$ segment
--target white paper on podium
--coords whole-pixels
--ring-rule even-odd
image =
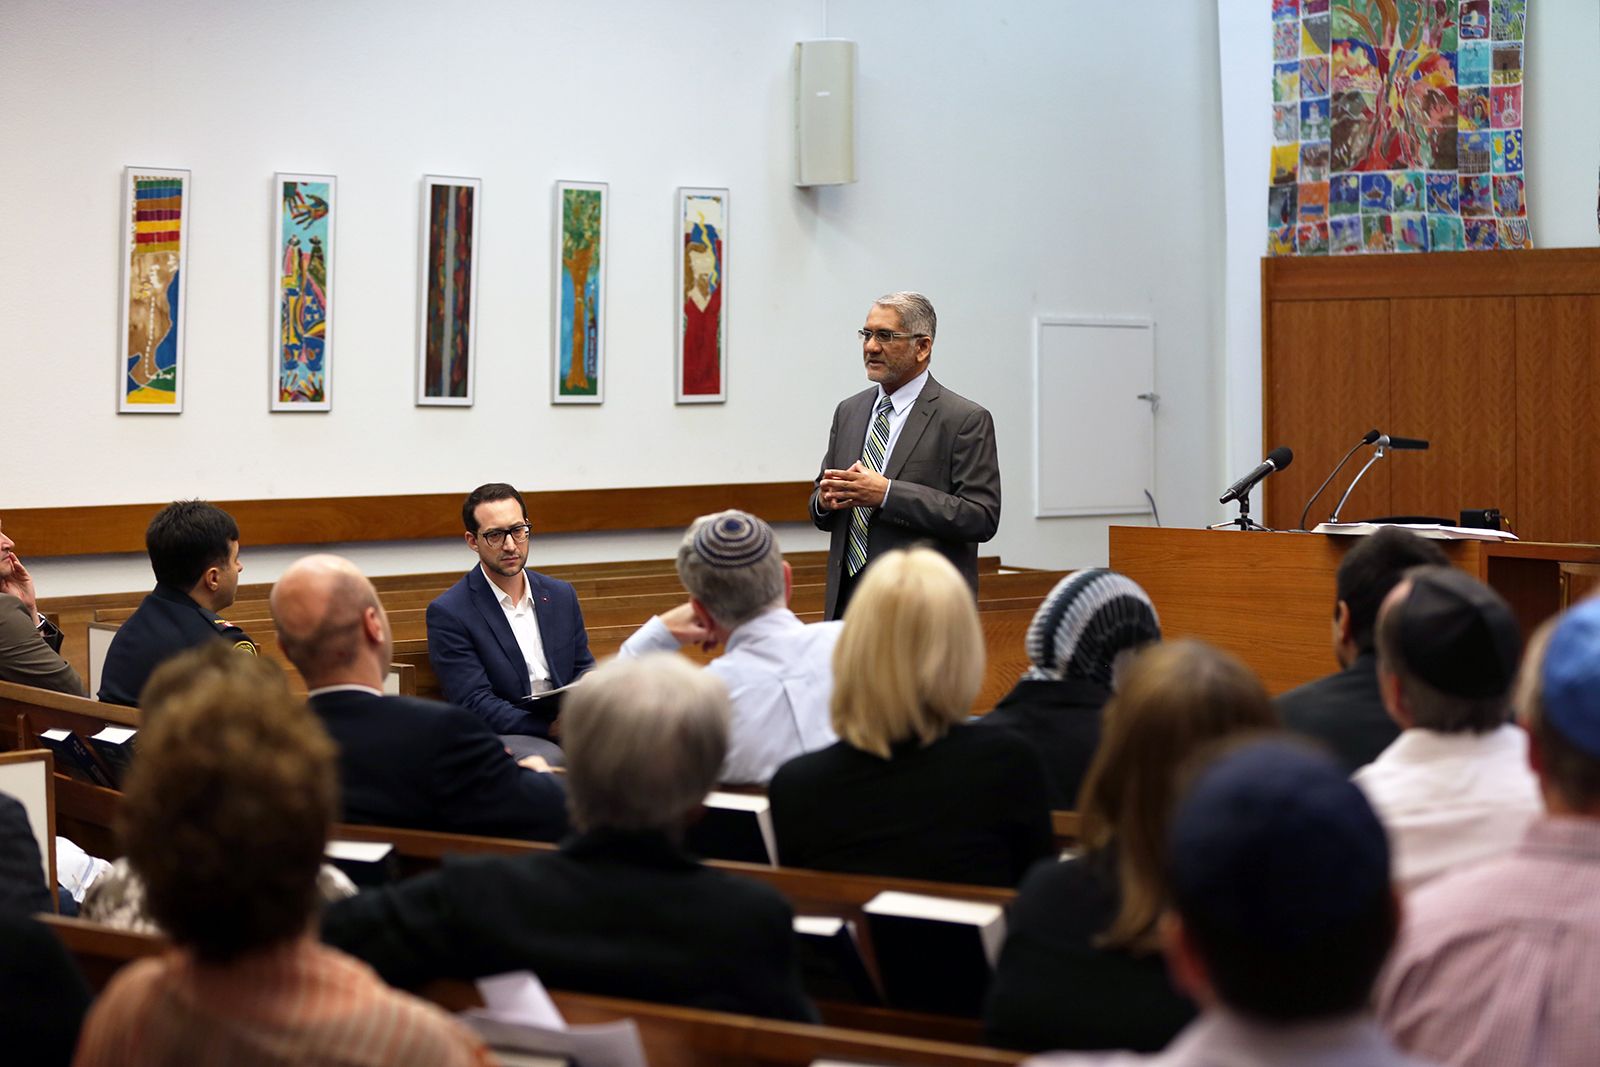
[[[608,1023],[569,1027],[538,979],[530,972],[523,971],[481,979],[477,984],[487,1007],[462,1013],[463,1020],[496,1052],[529,1053],[569,1057],[582,1067],[648,1067],[636,1024],[629,1018]]]

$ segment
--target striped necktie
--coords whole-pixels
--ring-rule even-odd
[[[865,468],[875,473],[882,472],[890,432],[889,423],[893,403],[888,396],[884,396],[877,407],[876,415],[863,451],[862,463]],[[846,559],[846,575],[852,577],[860,572],[866,562],[868,531],[872,509],[857,507],[852,510],[851,524]]]

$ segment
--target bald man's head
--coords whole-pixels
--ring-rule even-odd
[[[343,682],[356,682],[380,689],[392,649],[388,624],[374,587],[352,562],[332,554],[306,556],[292,564],[274,586],[269,600],[281,648],[311,688]]]

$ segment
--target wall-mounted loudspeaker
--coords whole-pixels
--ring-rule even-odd
[[[800,186],[834,185],[856,182],[855,149],[855,95],[857,51],[856,42],[837,38],[796,42],[794,56],[795,185]]]

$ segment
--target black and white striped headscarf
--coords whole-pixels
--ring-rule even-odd
[[[1051,680],[1075,678],[1093,681],[1109,689],[1112,683],[1114,659],[1121,652],[1162,637],[1156,610],[1143,589],[1124,575],[1101,567],[1073,573],[1059,582],[1042,603],[1030,625],[1025,644],[1032,666],[1023,674],[1024,679]]]

